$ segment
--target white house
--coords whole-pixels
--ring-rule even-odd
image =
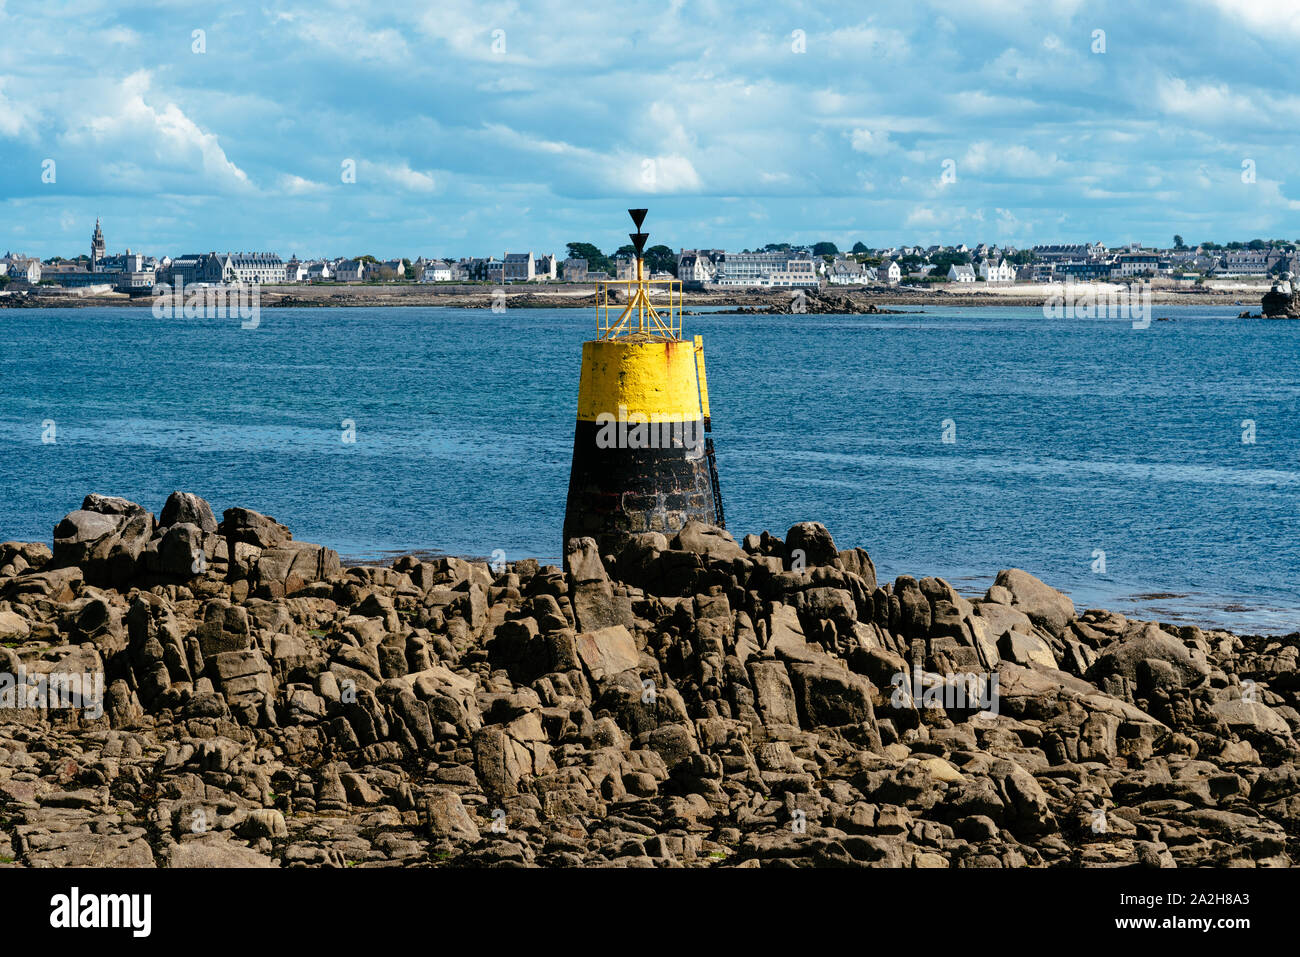
[[[1158,254],[1151,252],[1134,252],[1116,256],[1111,274],[1126,277],[1149,275],[1168,275],[1172,270],[1170,262],[1161,258]],[[1266,274],[1266,270],[1256,274],[1261,275]]]
[[[853,260],[836,260],[830,264],[827,273],[829,283],[839,285],[861,284],[865,279],[865,271],[861,263]]]
[[[418,280],[423,283],[443,282],[452,281],[452,266],[448,263],[439,259],[426,262]]]
[[[538,280],[553,280],[557,278],[557,258],[553,255],[548,254],[539,256],[535,259],[534,278]]]
[[[285,264],[276,253],[245,253],[227,253],[223,267],[223,280],[253,284],[272,284],[284,281],[286,274]]]
[[[950,281],[959,282],[976,282],[976,277],[974,267],[969,264],[954,264],[950,265],[947,276]]]
[[[712,260],[707,253],[697,250],[682,250],[679,255],[677,277],[685,282],[709,282],[714,280],[717,272]]]
[[[992,283],[1015,282],[1015,269],[1005,259],[997,262],[986,260],[981,261],[979,268],[979,275],[984,281]]]
[[[888,260],[890,261],[882,261],[877,268],[877,276],[879,281],[887,283],[891,285],[899,283],[902,277],[902,273],[901,269],[896,261]]]
[[[3,261],[6,267],[3,274],[20,281],[24,280],[32,284],[40,282],[42,275],[42,262],[38,259],[12,255],[7,255]]]

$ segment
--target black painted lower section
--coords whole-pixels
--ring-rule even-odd
[[[603,550],[624,534],[657,530],[671,536],[691,519],[718,525],[713,476],[702,443],[693,448],[679,446],[664,448],[600,448],[596,440],[601,428],[594,422],[577,421],[563,535],[566,543],[571,537],[594,537]],[[702,438],[702,423],[694,423],[680,433]]]

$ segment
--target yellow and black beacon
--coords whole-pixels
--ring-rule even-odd
[[[647,278],[643,256],[648,234],[640,231],[648,210],[630,209],[637,232],[629,234],[636,253],[635,275],[597,283],[597,338],[583,343],[574,444],[563,534],[565,543],[576,537],[594,537],[602,553],[612,551],[627,534],[658,532],[671,536],[692,519],[725,528],[711,424],[702,337],[682,339],[682,281],[671,278]]]

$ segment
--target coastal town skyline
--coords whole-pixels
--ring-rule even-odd
[[[271,249],[303,257],[365,252],[384,258],[409,254],[437,236],[447,247],[426,254],[498,255],[498,249],[561,249],[576,237],[608,249],[622,244],[608,210],[654,202],[654,240],[678,248],[705,241],[718,248],[753,248],[773,241],[889,244],[1139,242],[1292,235],[1300,200],[1300,161],[1289,148],[1300,99],[1293,95],[1295,23],[1286,7],[1229,0],[1196,0],[1178,11],[1060,0],[1025,8],[999,0],[964,4],[880,4],[869,13],[788,6],[750,16],[704,3],[587,11],[579,18],[554,3],[494,8],[452,2],[428,11],[392,10],[377,21],[344,4],[279,2],[266,10],[213,9],[184,22],[137,4],[28,9],[0,2],[0,29],[24,42],[0,59],[0,162],[8,172],[0,196],[6,246],[43,259],[81,249],[85,222],[99,215],[154,254],[181,249]]]
[[[912,233],[904,229],[893,230],[893,241],[872,245],[863,241],[870,232],[892,232],[864,228],[838,236],[801,229],[791,231],[797,235],[759,236],[750,244],[732,244],[734,251],[761,251],[766,247],[785,246],[810,249],[830,244],[845,254],[860,246],[872,251],[917,248],[975,248],[982,245],[1014,250],[1044,246],[1103,246],[1109,249],[1134,248],[1165,250],[1185,245],[1191,248],[1233,248],[1251,245],[1300,245],[1300,223],[1295,224],[1296,238],[1286,238],[1286,229],[1278,233],[1223,236],[1184,236],[1176,230],[1164,237],[1137,237],[1117,239],[1091,235],[1054,236],[1025,246],[983,235],[942,237],[935,241],[905,241]],[[480,244],[420,241],[394,249],[380,245],[359,250],[347,241],[321,242],[318,249],[304,250],[263,247],[253,243],[215,244],[211,242],[184,240],[175,244],[136,239],[114,244],[120,251],[138,253],[155,258],[177,255],[177,249],[234,255],[269,253],[279,255],[285,260],[320,260],[367,256],[383,259],[493,257],[500,254],[489,239]],[[0,252],[49,261],[59,259],[69,260],[87,256],[84,224],[76,238],[46,254],[34,251],[49,244],[39,240],[24,247],[17,232],[0,239]],[[590,243],[612,255],[628,245],[627,236],[606,228],[594,236],[572,238],[558,244],[560,254],[571,243]],[[665,237],[655,234],[652,245],[664,245],[675,250],[725,248],[705,235]],[[542,256],[543,243],[531,243],[531,250]],[[99,216],[89,217],[97,230],[105,220]],[[530,246],[526,238],[520,245]]]
[[[1024,249],[993,242],[869,247],[859,240],[846,250],[827,240],[809,244],[778,243],[732,251],[711,246],[673,248],[662,243],[645,248],[645,233],[637,247],[627,243],[605,254],[596,244],[580,241],[566,242],[564,254],[505,251],[501,258],[404,256],[387,259],[369,255],[282,258],[278,252],[192,252],[154,256],[130,248],[110,256],[101,220],[96,219],[88,253],[43,259],[9,251],[0,256],[0,289],[11,291],[39,286],[106,287],[135,295],[179,285],[332,283],[581,282],[636,279],[638,255],[648,278],[675,278],[695,287],[805,287],[987,282],[997,284],[1166,279],[1190,282],[1229,278],[1276,279],[1300,274],[1300,240],[1267,239],[1189,244],[1177,233],[1170,245],[1146,246],[1136,242],[1113,248],[1100,242],[1035,245]]]

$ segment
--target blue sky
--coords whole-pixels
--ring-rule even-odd
[[[96,215],[103,217],[110,253],[269,249],[285,255],[497,255],[519,249],[562,253],[565,241],[591,241],[609,251],[627,241],[626,206],[649,206],[651,243],[738,249],[776,241],[865,243],[1147,241],[1300,237],[1300,64],[1300,13],[1294,0],[1190,0],[1175,5],[1072,0],[873,3],[673,2],[574,5],[570,2],[385,4],[268,2],[255,4],[0,1],[0,247],[42,256],[85,252]],[[342,181],[350,159],[356,182]],[[41,178],[53,159],[54,183]]]

